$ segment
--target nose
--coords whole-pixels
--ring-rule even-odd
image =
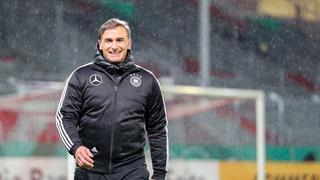
[[[116,49],[118,47],[116,43],[117,42],[112,42],[111,44],[111,48],[114,49]]]

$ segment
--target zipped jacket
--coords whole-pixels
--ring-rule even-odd
[[[76,149],[82,145],[90,149],[93,154],[94,167],[90,170],[105,173],[110,173],[119,171],[127,166],[134,166],[145,163],[144,147],[146,142],[145,137],[148,137],[150,146],[151,156],[154,172],[153,179],[164,179],[168,168],[168,145],[167,122],[164,100],[157,80],[151,72],[139,66],[134,64],[130,49],[127,54],[125,62],[118,64],[114,64],[103,58],[101,51],[97,50],[94,62],[81,66],[73,71],[67,80],[57,109],[56,120],[56,125],[62,141],[70,154],[74,155]]]

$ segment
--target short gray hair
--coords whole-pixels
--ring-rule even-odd
[[[106,30],[115,28],[119,26],[120,26],[124,27],[127,31],[127,33],[130,40],[131,38],[131,31],[129,26],[127,22],[123,20],[121,20],[117,18],[112,18],[108,20],[100,26],[98,34],[98,39],[100,40],[102,35]]]

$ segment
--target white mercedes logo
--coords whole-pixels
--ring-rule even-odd
[[[97,74],[94,74],[90,76],[89,80],[90,84],[92,84],[94,86],[98,86],[102,84],[102,77],[101,76]]]

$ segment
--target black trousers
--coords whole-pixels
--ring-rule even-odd
[[[147,166],[142,165],[141,166],[137,166],[132,168],[128,168],[124,170],[114,173],[108,174],[85,170],[83,169],[77,168],[75,172],[74,180],[148,180],[149,178],[149,173],[146,167]]]

